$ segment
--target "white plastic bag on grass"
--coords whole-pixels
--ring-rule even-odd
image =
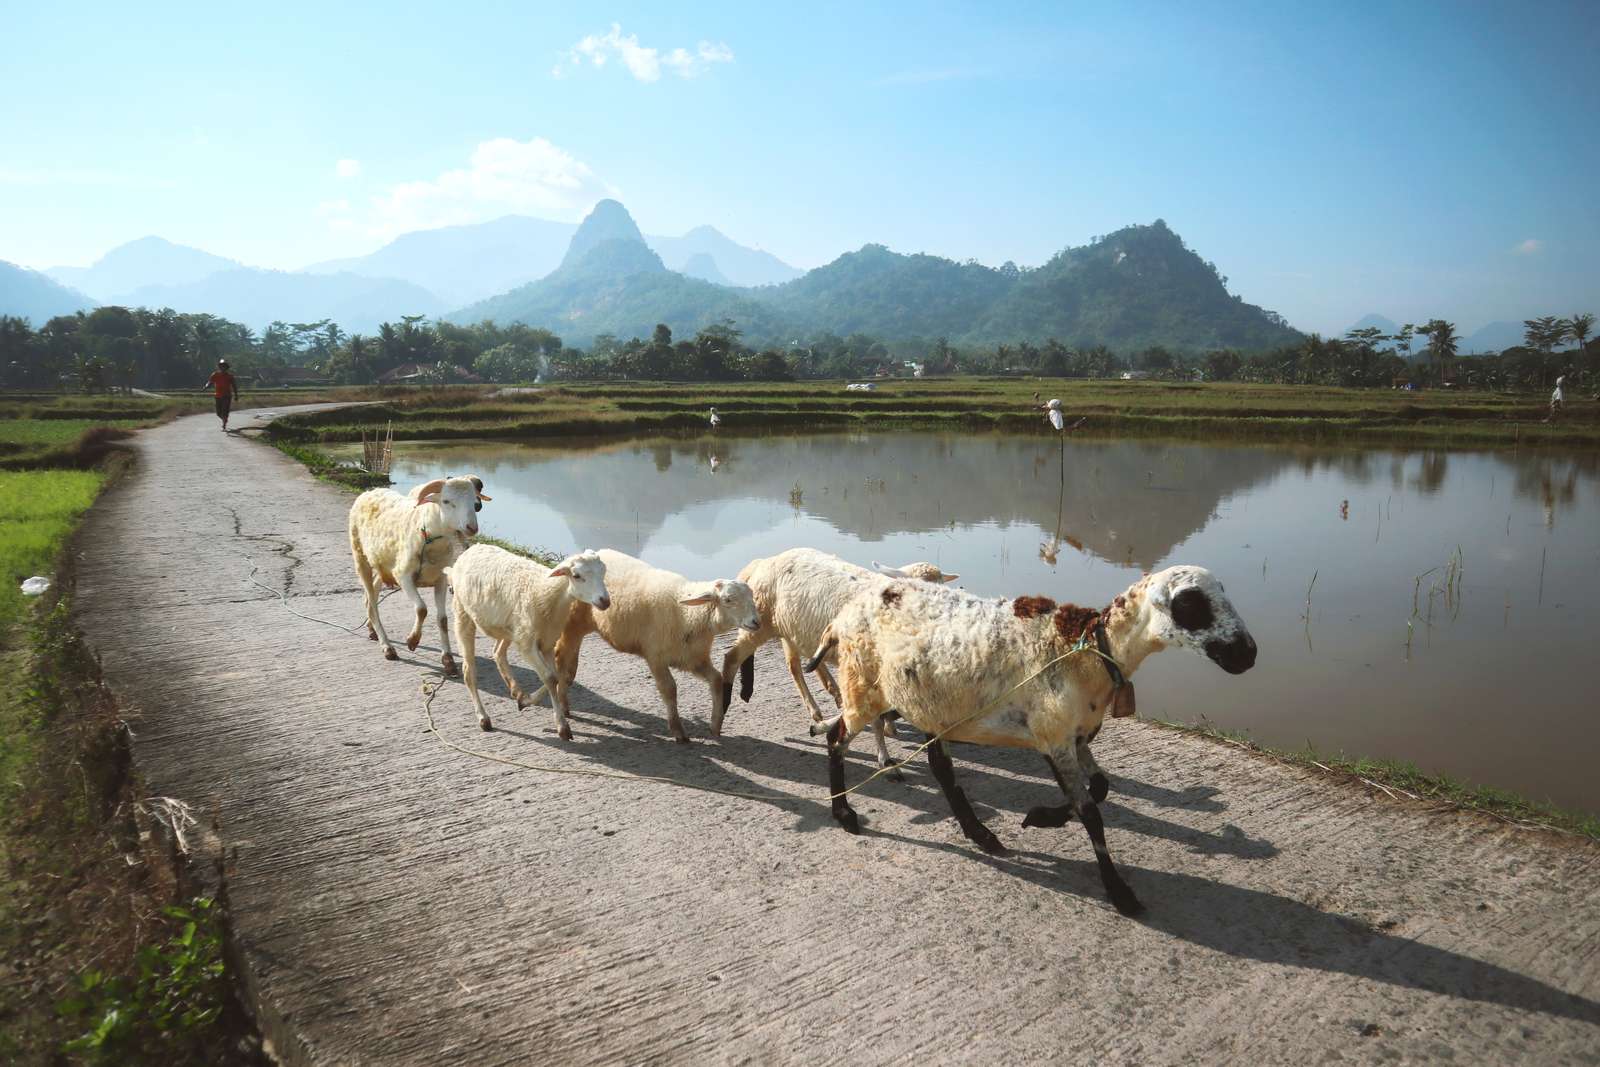
[[[48,578],[40,576],[33,576],[23,581],[20,586],[21,590],[25,595],[34,596],[41,595],[49,589],[51,584]]]

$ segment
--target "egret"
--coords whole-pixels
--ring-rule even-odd
[[[722,420],[714,406],[710,408],[709,422],[712,428],[720,426]]]
[[[1044,406],[1047,411],[1047,416],[1050,423],[1055,430],[1060,431],[1064,429],[1064,417],[1062,412],[1060,399],[1053,398]]]

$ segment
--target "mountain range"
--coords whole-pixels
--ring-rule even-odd
[[[0,260],[0,314],[11,315],[26,318],[36,325],[41,325],[53,317],[95,307],[97,303],[82,293],[62,284],[43,273]]]
[[[752,343],[779,343],[825,330],[840,334],[863,333],[887,339],[936,338],[971,344],[1056,340],[1075,346],[1102,344],[1129,351],[1157,344],[1188,351],[1220,346],[1253,349],[1291,342],[1301,336],[1278,317],[1227,293],[1218,274],[1162,222],[1122,229],[1085,247],[1064,250],[1039,269],[995,268],[923,254],[905,255],[872,243],[781,285],[737,290],[669,270],[647,244],[621,203],[603,200],[578,230],[560,266],[548,276],[450,314],[455,321],[518,321],[549,329],[582,346],[600,334],[646,337],[661,322],[680,335],[731,318]]]

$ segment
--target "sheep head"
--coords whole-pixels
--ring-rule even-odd
[[[1200,566],[1180,565],[1146,576],[1124,595],[1131,601],[1138,598],[1142,585],[1144,633],[1162,644],[1185,648],[1204,655],[1230,674],[1244,673],[1254,665],[1257,657],[1257,645],[1225,593],[1222,585],[1212,572]],[[1130,604],[1136,611],[1140,605]]]
[[[739,580],[718,579],[712,583],[710,590],[681,600],[684,606],[711,605],[716,616],[718,632],[737,628],[756,633],[760,628],[761,622],[754,595],[749,585]]]
[[[588,550],[568,557],[549,572],[552,578],[564,577],[568,580],[571,596],[602,611],[610,607],[610,598],[604,582],[606,568],[604,562],[594,550]]]
[[[880,573],[890,577],[924,581],[934,584],[953,582],[961,576],[957,573],[945,573],[935,564],[928,562],[919,562],[909,563],[899,567],[892,567],[873,561],[873,568]]]
[[[416,507],[435,506],[440,510],[439,529],[436,533],[459,531],[470,537],[478,533],[477,513],[482,483],[466,476],[433,480],[411,491]]]

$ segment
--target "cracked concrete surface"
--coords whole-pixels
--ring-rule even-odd
[[[1095,752],[1114,780],[1105,812],[1110,850],[1150,911],[1132,922],[1109,908],[1082,828],[1021,830],[1023,812],[1053,797],[1047,771],[1026,753],[954,746],[959,781],[1012,855],[988,858],[963,839],[924,766],[868,786],[855,802],[868,832],[851,838],[830,823],[824,755],[772,646],[758,654],[756,699],[731,709],[722,741],[707,741],[701,687],[683,688],[690,747],[672,744],[645,665],[590,641],[573,698],[575,741],[558,742],[548,709],[515,710],[486,658],[479,676],[500,732],[480,735],[461,684],[448,683],[433,706],[442,732],[465,746],[552,766],[626,771],[761,794],[751,801],[634,782],[533,773],[455,753],[424,732],[418,684],[438,667],[432,626],[417,653],[390,664],[366,638],[344,525],[351,499],[270,449],[220,433],[207,415],[140,434],[138,470],[93,509],[80,543],[76,615],[133,718],[136,763],[149,789],[219,815],[212,845],[227,848],[234,941],[266,1032],[285,1061],[303,1063],[905,1062],[1435,1061],[1593,1063],[1600,1059],[1600,866],[1596,847],[1393,800],[1131,720],[1109,724]],[[394,597],[383,607],[403,633],[411,609]],[[282,590],[297,609],[336,625],[295,619],[270,590]],[[861,781],[871,757],[856,752],[848,776]]]

